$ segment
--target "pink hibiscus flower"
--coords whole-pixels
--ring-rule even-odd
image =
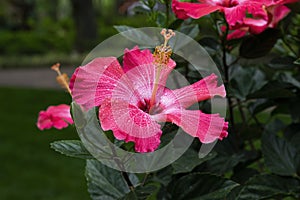
[[[244,23],[239,26],[240,27],[235,27],[235,30],[234,30],[227,35],[228,40],[241,38],[241,37],[245,36],[248,32],[254,34],[258,34],[265,30],[267,28],[276,28],[277,24],[290,13],[290,9],[282,4],[292,3],[296,1],[294,0],[281,0],[279,1],[273,1],[268,3],[268,6],[264,6],[265,10],[268,15],[268,19],[267,23],[257,23],[257,20],[253,20],[252,18],[246,18],[244,19]]]
[[[203,16],[211,13],[215,11],[219,11],[224,13],[227,22],[230,30],[235,30],[229,34],[227,39],[236,39],[244,36],[248,32],[255,34],[259,34],[267,28],[272,28],[276,27],[277,23],[285,17],[290,11],[284,4],[292,3],[298,0],[199,0],[199,3],[180,2],[177,0],[172,0],[172,6],[173,10],[177,17],[181,19],[186,19],[190,17],[197,19]]]
[[[40,111],[39,114],[37,124],[37,126],[40,130],[49,129],[53,127],[57,129],[61,129],[66,127],[70,124],[73,124],[73,121],[70,112],[70,106],[63,104],[56,106],[49,106],[46,111]]]
[[[213,74],[189,86],[184,87],[180,89],[172,90],[165,87],[168,76],[175,66],[175,62],[169,58],[171,54],[170,46],[166,46],[167,40],[174,34],[171,32],[162,31],[166,39],[165,44],[157,47],[153,55],[148,49],[141,50],[136,47],[130,50],[126,49],[123,59],[123,69],[115,57],[107,57],[97,58],[84,66],[77,68],[71,79],[70,86],[74,101],[87,109],[100,105],[99,112],[99,118],[101,126],[104,131],[112,130],[115,137],[120,140],[131,141],[135,143],[135,148],[136,152],[151,152],[158,148],[162,132],[160,122],[170,122],[174,123],[180,127],[187,133],[194,137],[198,137],[202,143],[209,143],[227,136],[228,123],[217,114],[206,114],[198,110],[187,110],[191,105],[203,100],[209,99],[216,95],[225,97],[226,93],[223,85],[217,87],[217,77]]]
[[[230,27],[235,27],[240,25],[244,23],[244,19],[246,18],[246,14],[252,15],[252,22],[255,22],[256,25],[262,26],[266,24],[268,16],[263,7],[265,0],[199,0],[199,3],[180,2],[177,0],[172,0],[172,8],[177,17],[181,19],[186,19],[190,17],[196,19],[209,14],[213,12],[218,11],[223,12],[228,23]]]

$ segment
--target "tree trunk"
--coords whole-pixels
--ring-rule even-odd
[[[73,17],[75,24],[76,30],[75,47],[78,52],[84,52],[90,50],[95,46],[98,36],[97,28],[96,17],[95,11],[93,5],[92,0],[71,0]]]

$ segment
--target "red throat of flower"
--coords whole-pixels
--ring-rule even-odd
[[[154,81],[152,93],[150,101],[150,108],[149,113],[151,114],[155,106],[156,95],[159,85],[159,81],[162,69],[167,66],[168,63],[171,55],[172,54],[172,50],[170,46],[168,46],[168,41],[169,41],[171,37],[175,36],[175,32],[173,30],[169,29],[163,29],[161,32],[161,36],[162,34],[164,38],[164,42],[162,45],[158,46],[157,45],[153,54],[154,62],[153,64],[156,66],[155,77],[155,81]]]

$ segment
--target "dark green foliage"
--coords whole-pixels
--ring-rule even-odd
[[[268,29],[258,35],[252,35],[247,37],[243,40],[239,50],[240,56],[248,59],[261,57],[264,56],[269,53],[274,46],[280,36],[280,31],[276,29]]]

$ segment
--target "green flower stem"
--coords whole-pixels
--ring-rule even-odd
[[[131,191],[134,191],[134,187],[131,181],[130,180],[128,175],[127,172],[122,171],[121,173],[126,183]]]
[[[225,81],[224,80],[226,92],[228,94],[229,92],[229,65],[227,64],[226,47],[226,41],[229,29],[228,24],[226,24],[226,30],[223,36],[222,41],[222,60],[224,69]],[[235,124],[233,108],[233,103],[232,98],[228,95],[227,98],[229,109],[229,114],[230,122],[233,132],[235,132],[234,124]]]
[[[170,4],[169,0],[165,0],[166,12],[166,18],[165,27],[168,27],[169,25],[170,10]]]

